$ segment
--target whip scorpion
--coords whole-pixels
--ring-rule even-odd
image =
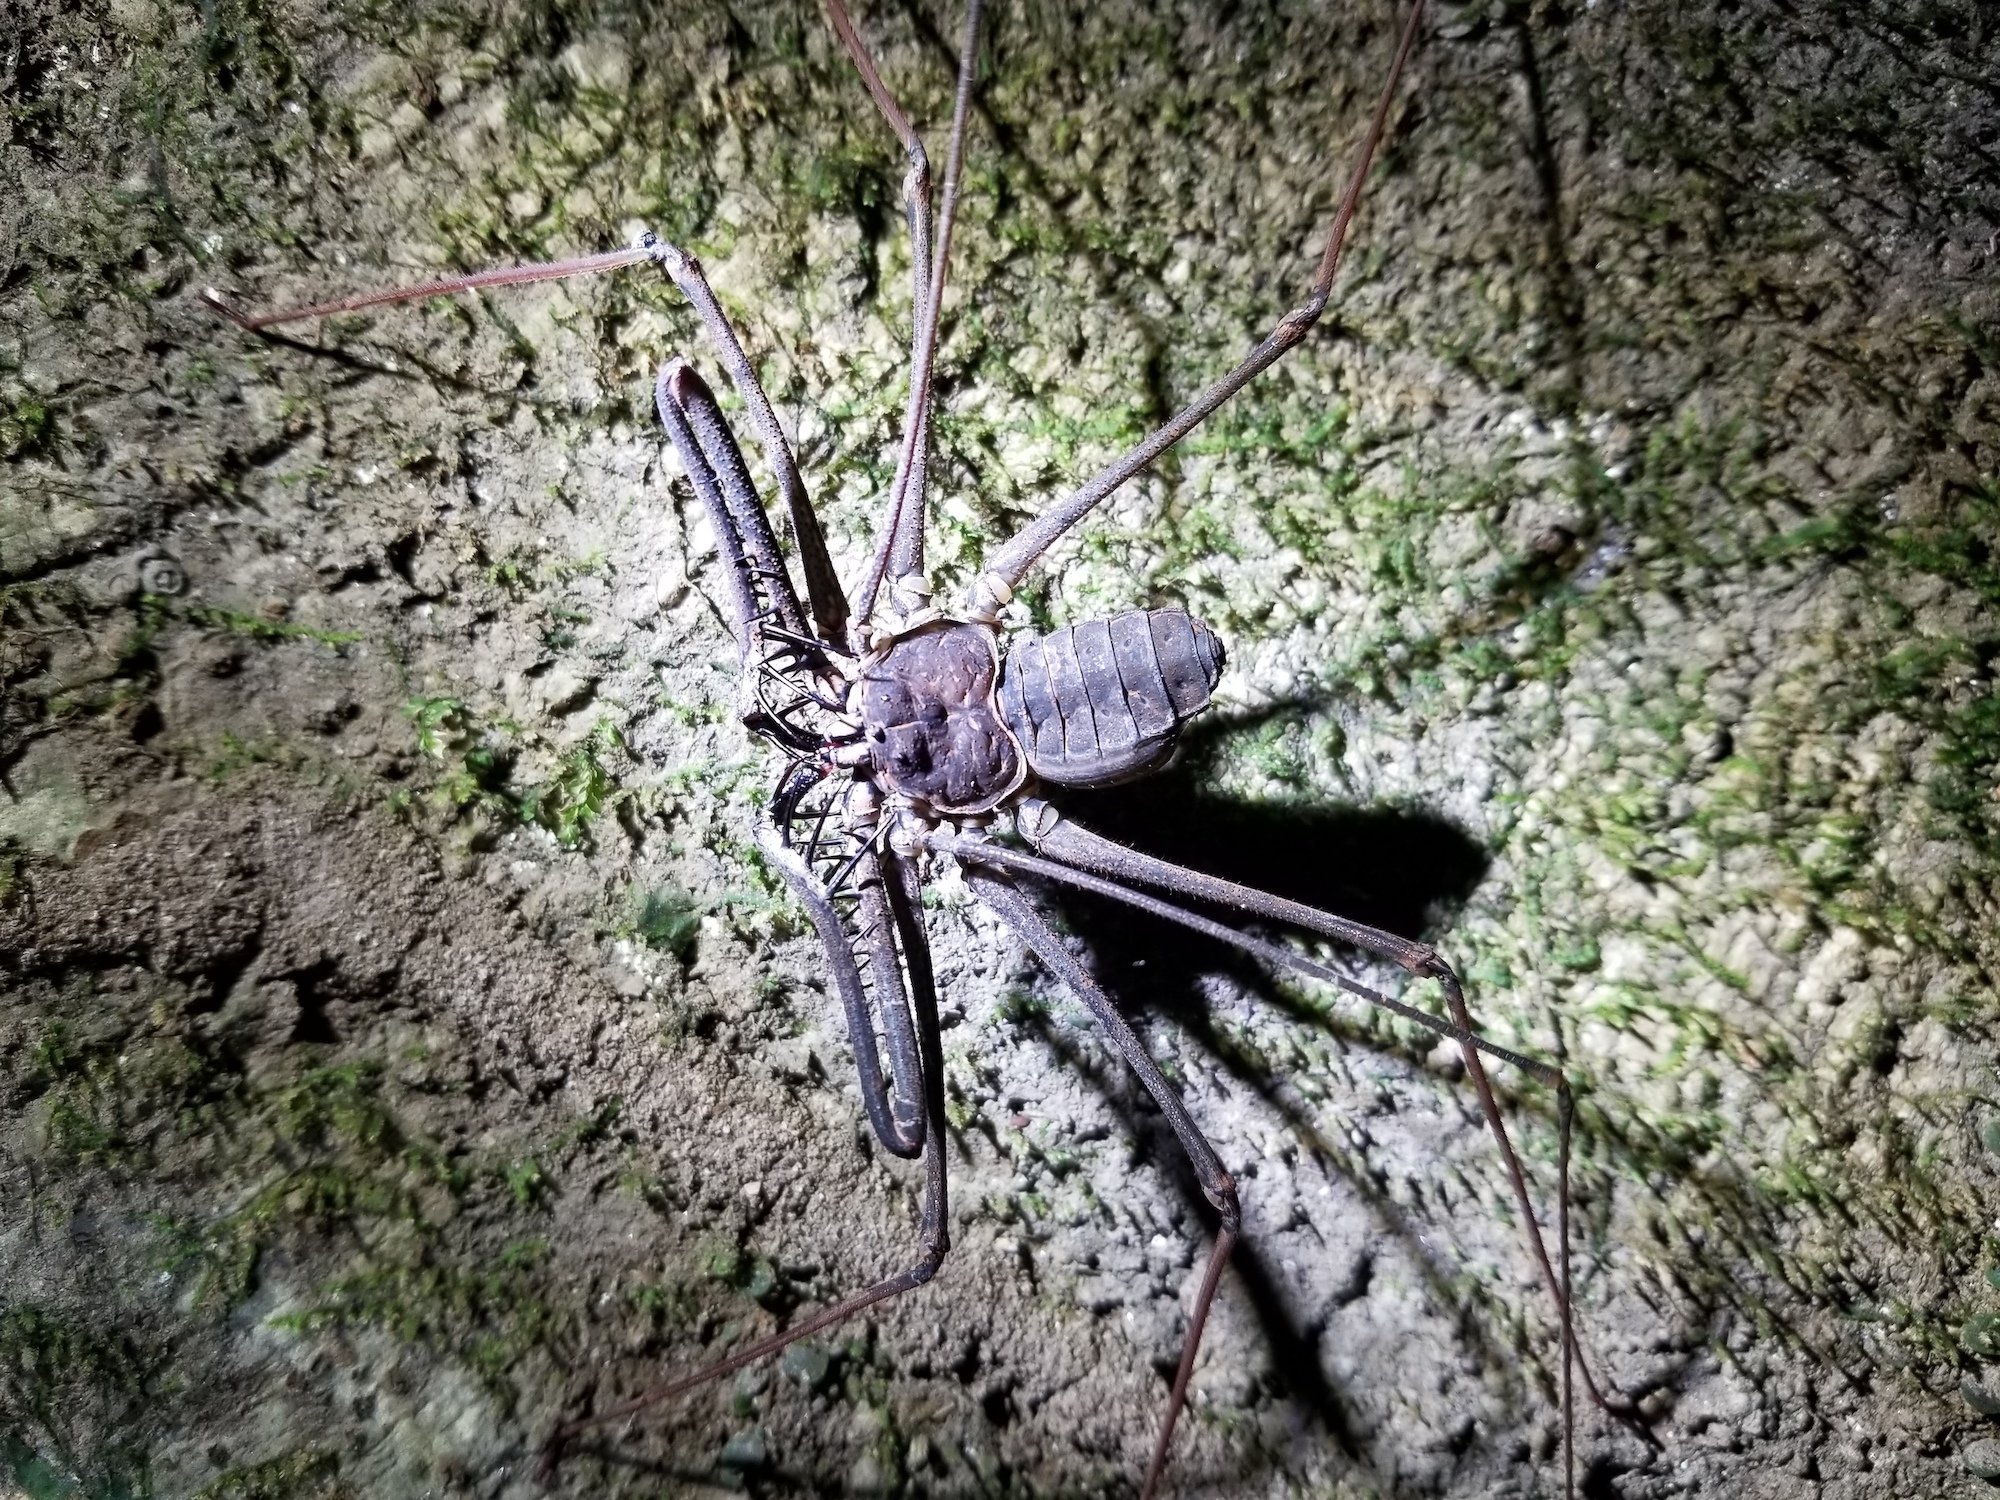
[[[903,188],[914,280],[912,372],[897,462],[867,569],[850,595],[838,578],[796,460],[752,365],[694,257],[648,233],[631,247],[569,260],[503,268],[260,315],[246,315],[209,290],[204,299],[246,330],[445,294],[653,263],[689,298],[742,402],[789,516],[799,575],[795,580],[739,447],[711,389],[684,358],[669,359],[656,378],[656,410],[716,535],[740,674],[737,713],[784,761],[755,838],[815,927],[845,1017],[867,1119],[887,1152],[922,1163],[924,1189],[914,1261],[904,1270],[647,1394],[563,1425],[544,1454],[553,1465],[567,1440],[695,1389],[933,1279],[949,1251],[945,1097],[937,995],[921,910],[923,880],[944,861],[956,862],[966,884],[1080,1001],[1163,1113],[1219,1219],[1140,1494],[1159,1487],[1211,1307],[1241,1228],[1237,1184],[1177,1092],[1100,984],[1023,891],[1023,877],[1105,897],[1233,946],[1269,966],[1339,987],[1456,1043],[1503,1161],[1532,1259],[1560,1325],[1566,1473],[1573,1477],[1573,1370],[1602,1405],[1574,1332],[1567,1257],[1570,1094],[1560,1070],[1479,1037],[1452,967],[1428,945],[1161,860],[1098,835],[1039,796],[1042,787],[1104,787],[1142,776],[1166,763],[1185,724],[1207,707],[1225,663],[1224,643],[1186,609],[1154,607],[1002,641],[1001,613],[1026,575],[1060,537],[1306,337],[1326,307],[1344,244],[1422,19],[1413,4],[1305,299],[1234,367],[1145,440],[990,552],[955,609],[935,599],[924,561],[933,372],[975,69],[981,4],[972,0],[965,19],[947,157],[934,211],[930,159],[840,0],[824,0],[831,25],[909,161]],[[1551,1256],[1482,1058],[1502,1060],[1554,1090],[1560,1127],[1562,1188]],[[1446,1017],[1376,993],[1295,948],[1237,925],[1245,921],[1291,928],[1388,960],[1441,987]]]

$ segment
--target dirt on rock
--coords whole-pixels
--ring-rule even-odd
[[[591,945],[538,934],[521,901],[521,859],[499,883],[445,872],[435,847],[359,805],[305,794],[265,773],[222,794],[186,780],[151,789],[33,890],[7,931],[14,976],[4,1045],[17,1079],[8,1246],[15,1346],[48,1381],[38,1414],[69,1450],[97,1456],[97,1481],[183,1492],[283,1465],[362,1495],[444,1486],[527,1494],[541,1443],[581,1396],[641,1388],[665,1366],[761,1331],[805,1300],[863,1283],[908,1257],[912,1209],[878,1161],[806,1044],[785,1048],[787,965],[746,986],[738,965],[665,966],[649,983],[609,981]],[[649,1433],[624,1460],[643,1473],[705,1473],[736,1429],[754,1430],[774,1462],[740,1466],[798,1482],[860,1463],[901,1464],[889,1396],[938,1450],[991,1466],[994,1422],[1023,1383],[1022,1348],[1062,1334],[974,1231],[954,1286],[1005,1317],[938,1321],[950,1308],[915,1304],[811,1346]],[[1076,1348],[1034,1403],[1062,1410],[1089,1353]],[[860,1416],[822,1433],[829,1391],[882,1422],[866,1442]],[[1069,1422],[1116,1448],[1108,1412],[1074,1410]],[[1136,1412],[1152,1394],[1137,1371],[1124,1398]]]

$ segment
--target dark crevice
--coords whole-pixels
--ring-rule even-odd
[[[333,982],[338,974],[338,965],[333,959],[325,959],[305,969],[290,972],[282,977],[293,985],[297,997],[298,1013],[289,1038],[294,1043],[336,1044],[342,1039],[329,1013],[329,1007],[338,997],[333,991]]]

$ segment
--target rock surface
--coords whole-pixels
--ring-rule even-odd
[[[814,13],[703,4],[21,4],[0,17],[0,579],[0,1493],[526,1496],[547,1433],[907,1263],[919,1181],[871,1146],[811,934],[749,842],[774,767],[737,727],[712,538],[649,413],[651,372],[677,351],[716,373],[694,317],[652,271],[495,292],[245,335],[200,305],[203,285],[259,308],[624,243],[647,225],[699,254],[769,386],[849,580],[864,567],[906,397],[909,267],[894,146]],[[1440,6],[1411,69],[1327,320],[1304,347],[1063,543],[1016,605],[1037,628],[1163,603],[1190,608],[1229,648],[1216,711],[1159,778],[1065,805],[1134,843],[1437,943],[1491,1036],[1566,1067],[1577,1090],[1575,1295],[1586,1356],[1636,1419],[1580,1412],[1579,1473],[1590,1496],[1972,1495],[1987,1490],[1995,1238],[2000,391],[1995,19],[1972,0],[1895,13],[1846,1]],[[1476,1098],[1426,1034],[1089,904],[1061,900],[1065,928],[1120,997],[1243,1186],[1248,1234],[1209,1331],[1169,1483],[1188,1496],[1559,1494],[1558,1346]],[[1389,9],[1037,4],[992,16],[941,346],[930,571],[954,595],[986,550],[1224,371],[1298,297],[1394,39]],[[945,997],[955,1252],[937,1283],[791,1355],[577,1446],[557,1493],[1127,1494],[1143,1470],[1212,1222],[1166,1128],[1067,999],[943,870],[926,909]],[[861,18],[940,164],[956,15],[915,6]],[[1501,1073],[1510,1127],[1552,1212],[1557,1144],[1550,1092]]]

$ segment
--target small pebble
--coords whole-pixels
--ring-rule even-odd
[[[1991,1480],[2000,1479],[2000,1441],[1984,1437],[1968,1445],[1963,1451],[1962,1457],[1969,1471],[1982,1479]]]
[[[826,1352],[813,1343],[798,1343],[787,1347],[780,1359],[780,1368],[783,1374],[808,1389],[816,1390],[827,1379],[831,1362]]]
[[[728,1439],[723,1448],[720,1462],[724,1466],[741,1470],[760,1470],[767,1466],[769,1459],[767,1439],[759,1428],[750,1428],[736,1434]]]

